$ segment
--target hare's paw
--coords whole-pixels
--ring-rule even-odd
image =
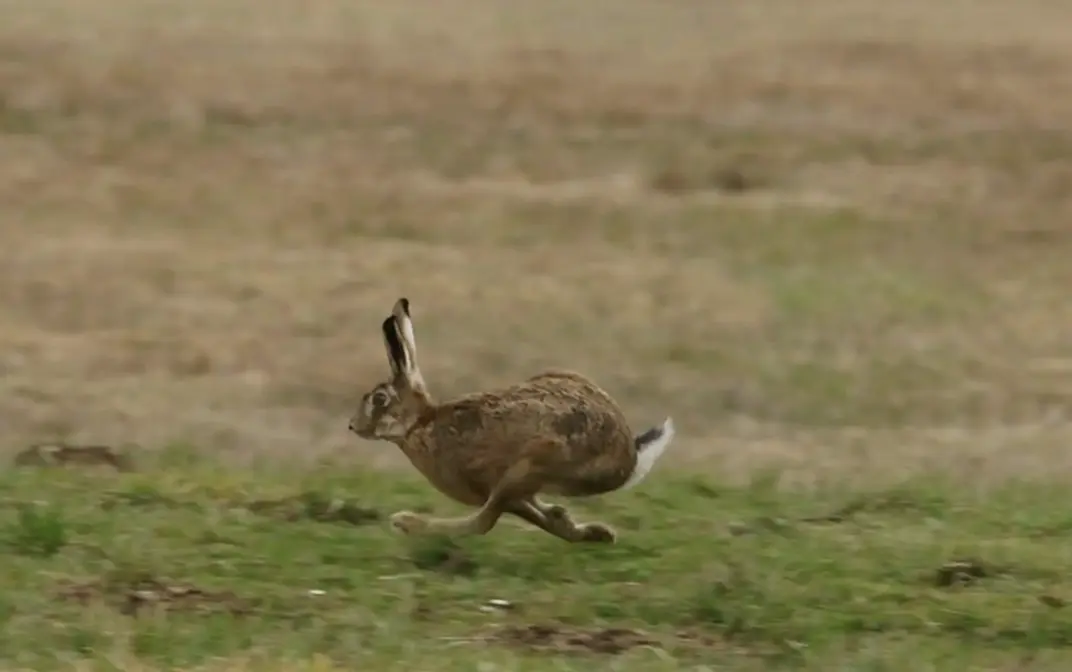
[[[601,543],[615,543],[617,535],[613,529],[603,523],[595,522],[577,525],[577,529],[580,534],[578,541],[584,542]]]
[[[427,529],[428,523],[424,517],[416,513],[408,511],[400,511],[391,515],[389,519],[391,525],[394,530],[407,535],[417,534]]]

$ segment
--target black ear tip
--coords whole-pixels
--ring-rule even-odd
[[[404,312],[408,316],[410,316],[410,303],[408,298],[403,297],[399,299],[399,303],[400,303]]]
[[[399,325],[397,319],[393,316],[385,319],[382,325],[383,334],[389,351],[393,367],[402,368],[406,359],[405,351],[399,335]]]

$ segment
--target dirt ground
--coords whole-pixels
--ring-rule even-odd
[[[395,449],[346,435],[346,420],[360,394],[387,372],[377,325],[398,295],[411,298],[426,378],[439,396],[506,383],[552,364],[588,372],[622,400],[639,430],[671,413],[681,430],[671,459],[735,476],[776,464],[802,484],[833,477],[888,479],[941,468],[974,480],[1053,475],[1070,464],[1072,389],[1072,135],[1072,5],[1054,0],[935,2],[692,2],[383,2],[40,0],[0,9],[0,450],[58,439],[155,448],[185,443],[235,459],[353,455],[355,461],[400,465]]]

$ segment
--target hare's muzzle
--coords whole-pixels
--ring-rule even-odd
[[[349,431],[362,438],[367,439],[375,438],[374,426],[373,424],[363,420],[359,417],[356,416],[350,419],[348,427]]]
[[[362,433],[359,421],[357,418],[350,419],[348,427],[349,431],[360,436],[362,435]]]

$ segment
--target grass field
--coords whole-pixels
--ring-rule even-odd
[[[1072,451],[1072,140],[1072,5],[1055,0],[874,3],[868,0],[748,1],[437,2],[40,0],[0,4],[0,407],[5,460],[37,441],[108,444],[130,451],[136,468],[5,469],[0,474],[0,669],[409,670],[620,669],[1065,670],[1072,661],[1072,545]],[[398,508],[458,509],[420,483],[394,447],[348,436],[345,425],[361,393],[387,373],[377,324],[399,295],[412,299],[425,376],[438,397],[510,382],[552,365],[585,371],[620,399],[639,430],[673,414],[680,432],[665,461],[639,489],[576,505],[577,518],[601,518],[622,532],[614,548],[575,547],[508,522],[476,541],[406,540],[390,533],[382,518]]]

